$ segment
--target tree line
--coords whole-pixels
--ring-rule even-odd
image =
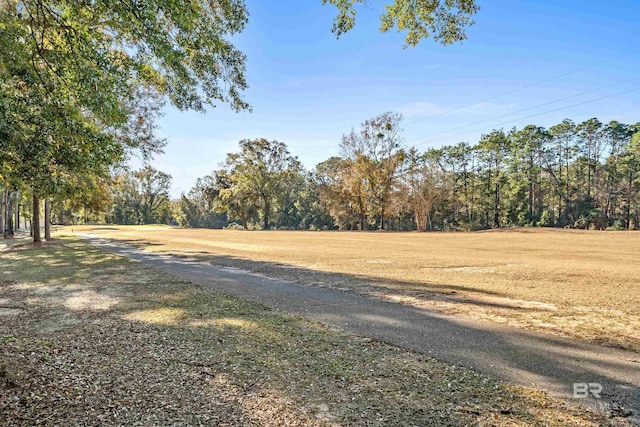
[[[67,181],[65,190],[46,198],[45,210],[53,223],[70,224],[92,222],[119,224],[151,224],[160,223],[200,228],[390,230],[475,230],[514,226],[564,227],[586,229],[640,229],[640,123],[630,125],[613,121],[603,125],[596,117],[577,124],[568,119],[547,129],[532,124],[521,129],[495,130],[483,135],[474,146],[466,142],[422,151],[403,143],[401,114],[388,112],[363,122],[360,127],[343,135],[340,145],[340,155],[331,157],[307,171],[283,142],[260,139],[239,141],[239,152],[229,153],[219,168],[209,175],[198,179],[191,190],[176,200],[170,200],[171,176],[148,165],[138,170],[112,169],[110,174],[83,174]],[[9,234],[22,211],[23,224],[32,221],[33,209],[26,193],[3,191],[0,220]]]
[[[424,151],[404,146],[401,127],[402,115],[389,112],[368,120],[342,137],[339,156],[331,157],[307,172],[282,142],[261,139],[240,141],[240,152],[228,154],[220,169],[198,180],[192,190],[173,205],[174,218],[183,226],[219,228],[230,226],[248,228],[378,230],[474,230],[513,226],[564,227],[586,229],[640,229],[640,123],[630,125],[614,121],[604,124],[594,117],[579,124],[567,119],[547,129],[533,124],[520,129],[494,130],[484,135],[473,145],[466,142]]]

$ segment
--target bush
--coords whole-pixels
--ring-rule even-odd
[[[537,225],[545,227],[551,227],[555,225],[555,219],[553,213],[547,210],[545,210],[542,214],[537,224]]]
[[[605,229],[608,231],[622,231],[626,230],[626,226],[625,226],[624,222],[618,219],[613,222],[614,223]]]
[[[236,222],[232,222],[228,224],[224,229],[229,230],[244,230],[245,228],[240,224]]]

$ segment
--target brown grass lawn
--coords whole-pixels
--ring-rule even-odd
[[[578,338],[602,344],[640,350],[640,261],[640,234],[631,232],[598,232],[542,229],[526,229],[469,233],[431,233],[248,231],[182,229],[159,226],[72,227],[75,232],[89,232],[132,243],[151,251],[172,253],[185,256],[205,258],[211,263],[242,268],[269,275],[435,309],[440,311]]]
[[[10,426],[136,426],[174,425],[231,426],[571,426],[624,426],[629,422],[549,398],[534,390],[501,383],[483,375],[373,340],[357,337],[298,317],[282,314],[265,306],[219,293],[98,249],[81,241],[64,237],[35,248],[29,245],[0,248],[0,424]],[[224,245],[256,245],[234,239],[267,239],[290,236],[302,243],[301,234],[235,233],[213,233],[208,237],[225,236]],[[197,236],[196,232],[166,231],[169,235]]]

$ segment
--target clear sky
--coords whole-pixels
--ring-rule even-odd
[[[406,145],[424,149],[465,141],[476,143],[481,134],[496,128],[521,127],[531,123],[549,127],[567,117],[579,122],[589,117],[633,123],[640,121],[640,89],[640,67],[640,0],[479,0],[481,9],[468,33],[469,38],[461,44],[442,46],[426,39],[416,47],[403,49],[403,34],[378,32],[382,1],[370,1],[366,8],[361,9],[355,29],[338,40],[330,31],[335,10],[332,6],[322,6],[321,0],[246,0],[250,15],[248,27],[236,40],[236,44],[247,56],[247,78],[250,86],[244,96],[253,108],[253,113],[236,113],[225,107],[211,108],[205,113],[181,112],[169,107],[160,122],[160,134],[169,140],[165,152],[150,163],[173,176],[172,198],[189,190],[197,178],[211,173],[224,159],[227,152],[236,151],[239,139],[262,137],[283,141],[308,169],[338,152],[341,136],[363,121],[386,111],[402,112],[405,118],[403,126]]]

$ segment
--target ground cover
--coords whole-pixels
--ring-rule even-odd
[[[350,335],[304,319],[275,312],[269,308],[206,289],[123,258],[103,252],[79,240],[65,237],[38,247],[15,245],[0,250],[0,418],[9,425],[460,425],[625,425],[622,419],[611,419],[548,397],[537,391],[499,383],[485,376],[376,341]]]

